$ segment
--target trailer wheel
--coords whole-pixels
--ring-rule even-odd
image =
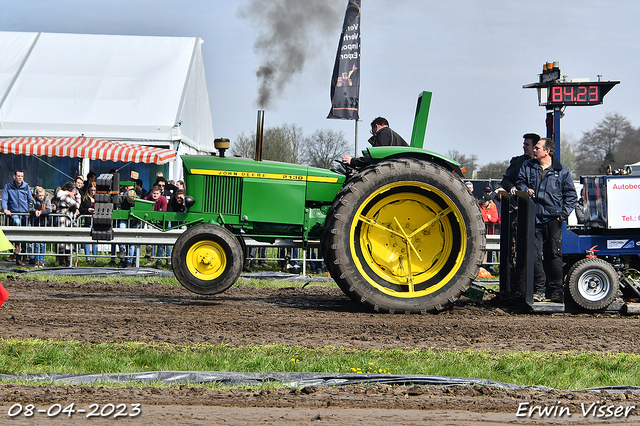
[[[395,313],[422,313],[439,310],[457,299],[476,277],[481,264],[485,248],[484,225],[477,203],[460,178],[452,172],[432,163],[411,159],[386,160],[359,173],[339,192],[327,216],[323,241],[323,252],[329,272],[343,291],[352,299],[376,311]]]
[[[602,259],[594,258],[586,258],[579,261],[571,267],[567,275],[568,288],[572,299],[581,307],[590,311],[595,311],[603,309],[610,305],[615,299],[618,293],[619,285],[618,275],[612,265]]]
[[[190,228],[178,237],[172,253],[172,262],[175,276],[184,287],[197,294],[208,295],[220,293],[226,290],[236,282],[241,273],[244,258],[241,245],[233,234],[221,226],[209,224],[202,224]]]

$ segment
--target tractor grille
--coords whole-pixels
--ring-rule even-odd
[[[239,215],[240,211],[242,187],[242,178],[221,176],[205,176],[204,183],[204,188],[203,213],[216,213],[234,215]]]

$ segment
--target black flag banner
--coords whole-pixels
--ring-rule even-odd
[[[331,84],[331,93],[332,107],[327,118],[357,120],[359,116],[360,56],[360,14],[361,0],[348,0],[348,3],[337,52]]]

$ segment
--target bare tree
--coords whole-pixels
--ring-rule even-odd
[[[244,133],[239,134],[236,140],[231,142],[229,151],[231,155],[234,155],[246,158],[253,158],[255,153],[255,133],[245,137]]]
[[[634,130],[628,119],[617,113],[613,114],[607,114],[604,119],[597,124],[595,129],[584,133],[576,150],[576,168],[579,175],[589,174],[604,173],[608,165],[626,161],[625,160],[615,158],[616,149],[621,142],[629,132]]]
[[[640,129],[633,129],[627,132],[615,149],[614,157],[617,161],[611,167],[615,169],[621,169],[626,165],[633,164],[640,161]]]
[[[570,134],[569,135],[561,134],[561,153],[560,157],[561,163],[569,169],[573,173],[576,169],[576,154],[575,147],[579,144],[574,136]]]
[[[498,162],[492,162],[480,167],[478,170],[476,178],[479,179],[494,179],[501,180],[510,162],[509,160],[506,160]]]
[[[300,164],[303,159],[303,145],[304,139],[302,129],[296,125],[285,124],[283,125],[264,129],[262,148],[262,159],[269,160]],[[255,143],[256,135],[254,131],[250,136],[246,136],[242,132],[237,138],[236,142],[231,144],[230,153],[233,155],[237,155],[248,158],[253,158],[255,154]]]
[[[461,164],[461,166],[465,168],[468,176],[474,177],[474,173],[479,169],[478,162],[477,164],[478,159],[477,155],[473,154],[468,156],[460,153],[456,150],[449,150],[447,153],[447,157]]]
[[[345,138],[344,132],[338,132],[331,130],[324,130],[320,129],[315,132],[309,137],[305,138],[305,162],[311,166],[328,169],[332,167],[334,159],[338,159],[348,153],[349,148]]]
[[[291,163],[302,164],[304,161],[305,140],[302,129],[298,126],[294,124],[290,125],[284,125],[285,129],[291,148]]]

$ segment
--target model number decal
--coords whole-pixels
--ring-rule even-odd
[[[240,171],[218,170],[196,169],[191,169],[190,172],[197,175],[224,176],[229,177],[252,178],[268,179],[287,180],[301,181],[322,182],[337,182],[338,179],[334,177],[321,177],[300,175],[288,174],[264,173],[256,172]]]

